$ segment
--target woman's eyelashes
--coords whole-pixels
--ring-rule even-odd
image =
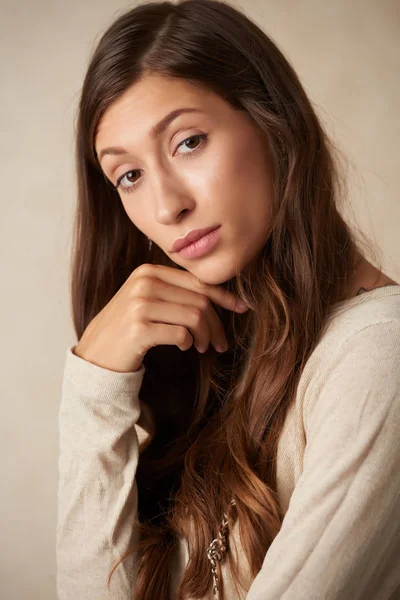
[[[191,140],[195,140],[196,139],[201,140],[194,150],[190,150],[189,152],[184,152],[182,153],[185,158],[192,158],[200,149],[204,145],[207,138],[207,134],[197,134],[189,137],[184,140],[177,146],[176,150]],[[130,174],[137,172],[139,170],[135,169],[133,170],[129,170],[119,177],[115,185],[115,189],[121,188],[123,192],[131,193],[138,185],[137,181],[130,184],[132,185],[122,185],[122,180]]]

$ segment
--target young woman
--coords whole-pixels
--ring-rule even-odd
[[[346,194],[338,156],[294,70],[270,38],[236,8],[215,0],[143,3],[119,17],[102,36],[91,58],[80,98],[76,144],[78,199],[72,270],[73,317],[78,342],[67,350],[61,402],[57,547],[57,588],[59,600],[168,600],[172,599],[279,600],[387,600],[400,597],[400,367],[400,286],[366,259],[361,241],[339,213]]]

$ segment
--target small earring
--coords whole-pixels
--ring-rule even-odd
[[[149,237],[148,240],[148,249],[150,253],[152,249],[152,241]]]

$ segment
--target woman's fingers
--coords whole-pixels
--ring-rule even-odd
[[[160,265],[144,264],[135,269],[109,302],[92,320],[86,328],[74,351],[80,357],[101,367],[120,372],[137,371],[148,349],[158,345],[176,344],[182,351],[190,348],[193,343],[200,352],[207,350],[210,341],[217,350],[222,351],[227,347],[225,334],[222,323],[212,303],[230,310],[238,310],[238,300],[233,293],[226,290],[221,286],[205,284],[189,272]]]
[[[185,288],[177,287],[156,278],[147,276],[144,276],[137,280],[134,292],[136,297],[156,299],[163,301],[165,303],[160,305],[161,309],[161,317],[164,315],[162,309],[166,310],[167,304],[174,303],[174,307],[180,307],[180,312],[182,312],[182,305],[189,307],[190,321],[188,321],[188,312],[186,312],[186,320],[194,331],[198,333],[195,345],[200,352],[206,351],[210,341],[217,350],[227,349],[227,342],[224,329],[220,319],[208,297]],[[198,332],[201,327],[206,327],[204,334]],[[175,319],[181,315],[175,311],[174,316]],[[169,322],[179,323],[179,320],[169,321]]]
[[[187,328],[193,339],[193,342],[198,351],[205,351],[209,344],[211,338],[209,321],[204,311],[198,307],[188,304],[182,304],[171,302],[166,302],[161,300],[149,298],[144,301],[138,298],[137,304],[142,313],[137,315],[142,320],[157,324],[176,325],[180,325]]]
[[[236,297],[234,293],[227,290],[221,286],[204,283],[191,273],[186,271],[161,265],[155,265],[146,263],[137,268],[134,272],[137,280],[144,276],[155,277],[162,281],[206,296],[214,303],[229,310],[240,312],[244,312],[248,307],[244,306],[240,306],[241,300]]]

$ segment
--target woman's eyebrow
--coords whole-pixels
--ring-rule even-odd
[[[190,113],[197,112],[204,113],[203,109],[192,107],[184,107],[173,110],[169,113],[160,121],[152,127],[148,135],[152,139],[154,139],[160,135],[168,126],[175,119],[179,116],[184,113]],[[102,149],[99,154],[97,152],[95,153],[100,163],[102,159],[105,155],[126,155],[130,153],[127,150],[121,147],[118,146],[114,147],[110,147]]]

